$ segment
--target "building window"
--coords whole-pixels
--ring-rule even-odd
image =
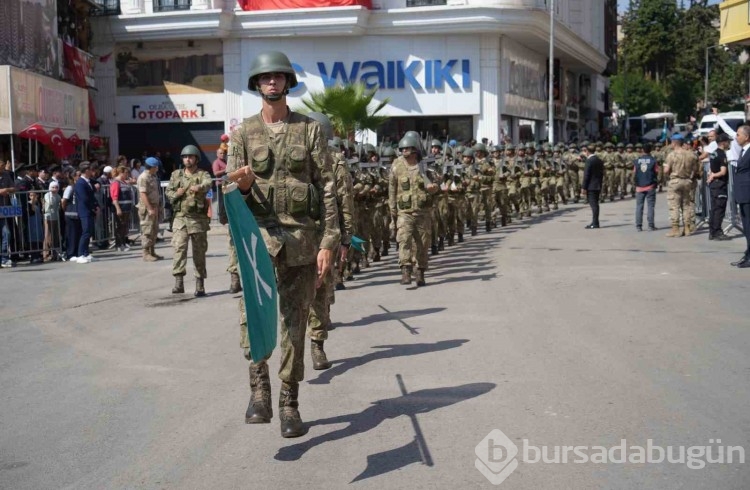
[[[447,5],[447,0],[406,0],[406,7],[415,7],[436,6],[443,6]]]
[[[93,4],[97,6],[91,10],[90,15],[95,16],[121,15],[120,4],[120,0],[94,0]]]
[[[157,12],[173,11],[180,10],[189,10],[191,7],[191,0],[156,0],[154,3],[154,11]]]

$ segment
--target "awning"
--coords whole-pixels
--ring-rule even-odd
[[[66,139],[74,135],[83,140],[89,140],[89,95],[86,89],[4,64],[0,69],[0,134],[19,134],[33,126],[41,128],[48,134],[58,129]]]

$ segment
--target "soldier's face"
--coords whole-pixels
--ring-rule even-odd
[[[264,73],[258,76],[259,91],[263,94],[269,96],[279,96],[283,95],[285,90],[287,81],[286,74],[277,72],[270,73]]]
[[[493,158],[497,158],[496,159],[501,157],[501,152],[499,151],[494,151],[492,154]]]
[[[183,155],[182,158],[183,164],[188,168],[194,168],[197,164],[197,157],[193,155]]]
[[[473,158],[469,156],[463,156],[462,159],[463,163],[467,165],[472,163]]]
[[[438,155],[440,152],[440,147],[434,146],[432,148],[431,146],[431,151],[432,155]]]

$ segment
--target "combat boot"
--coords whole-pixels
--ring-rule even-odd
[[[431,247],[431,255],[437,255],[438,253],[438,248],[437,244],[432,244]]]
[[[163,256],[156,254],[154,245],[153,247],[152,245],[150,248],[150,255],[156,258],[156,260],[163,260],[164,258]]]
[[[377,247],[376,249],[375,247],[373,255],[372,262],[378,262],[381,260],[381,256],[380,251]]]
[[[509,218],[506,216],[502,216],[501,219],[501,225],[502,227],[506,227],[507,226],[509,222]]]
[[[387,241],[383,241],[381,257],[383,257],[388,256],[389,248],[389,242]]]
[[[559,208],[557,203],[555,202],[552,207],[552,210],[558,210]]]
[[[331,368],[331,362],[327,360],[327,356],[324,350],[324,341],[311,340],[311,355],[313,363],[313,370],[325,370]]]
[[[694,234],[695,230],[695,225],[691,223],[685,225],[684,236],[690,236]]]
[[[458,233],[458,243],[463,243],[464,241],[463,235],[462,233]]]
[[[299,437],[305,435],[308,431],[301,419],[298,409],[298,402],[299,384],[282,382],[279,401],[279,416],[281,424],[281,435],[285,438],[290,438]]]
[[[682,231],[678,225],[673,225],[670,232],[665,235],[667,237],[678,237],[682,236]]]
[[[416,278],[416,283],[418,287],[425,286],[426,286],[425,278],[424,275],[425,269],[421,268],[420,267],[417,271]]]
[[[143,261],[148,262],[153,262],[158,260],[158,259],[149,253],[148,252],[148,251],[144,249],[143,254]]]
[[[491,222],[487,221],[486,224],[485,228],[486,232],[490,232],[492,228],[492,226]]]
[[[448,246],[454,246],[455,242],[455,239],[454,234],[450,234],[448,237]]]
[[[438,243],[438,251],[444,251],[444,238],[442,237],[440,237]]]
[[[173,288],[172,287],[172,292],[173,294],[177,294],[184,293],[184,282],[183,277],[185,276],[180,275],[176,275],[175,278],[175,284]]]
[[[478,232],[477,233],[477,228],[474,226],[472,226],[471,229],[471,236],[476,236]]]
[[[251,395],[246,414],[246,423],[251,424],[270,423],[271,418],[273,417],[270,381],[268,367],[266,361],[259,364],[250,363],[249,371]]]
[[[197,278],[196,277],[194,297],[202,297],[206,296],[206,294],[204,288],[204,279],[202,278]]]
[[[239,274],[232,272],[234,273],[230,273],[231,278],[229,292],[233,294],[236,293],[241,292],[242,290]]]
[[[401,269],[402,273],[402,277],[400,283],[402,285],[410,285],[412,280],[411,277],[412,270],[411,266],[402,266]]]
[[[335,290],[346,290],[346,287],[344,283],[342,282],[337,282],[335,285]]]

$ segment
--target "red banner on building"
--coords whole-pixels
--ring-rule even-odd
[[[74,82],[77,86],[85,88],[95,88],[94,67],[94,57],[90,54],[64,42],[65,68],[65,77]]]
[[[372,8],[371,0],[237,0],[243,11],[262,10],[279,10],[303,8],[337,7],[352,6],[363,6],[368,9]]]

